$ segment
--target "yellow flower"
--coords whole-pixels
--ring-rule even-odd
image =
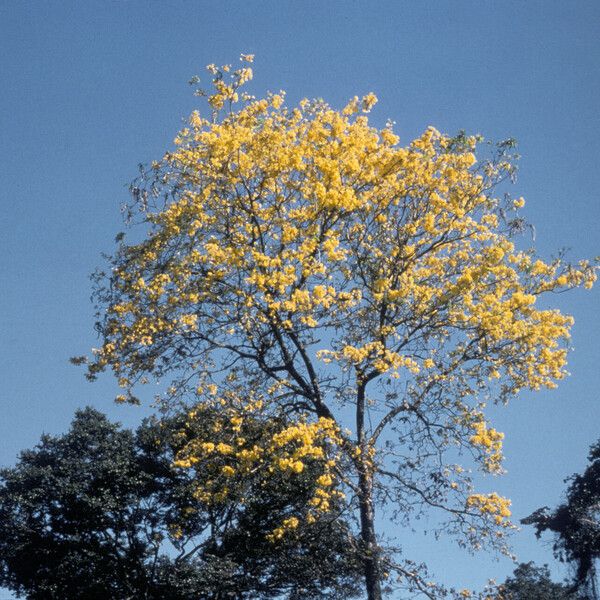
[[[377,96],[371,92],[363,97],[362,102],[362,106],[363,112],[367,113],[371,111],[371,110],[378,100]]]

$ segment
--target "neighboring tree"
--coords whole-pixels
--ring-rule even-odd
[[[201,600],[284,598],[349,598],[355,596],[360,570],[353,551],[356,544],[343,518],[299,526],[295,536],[276,546],[265,541],[277,518],[289,511],[295,512],[315,485],[308,467],[303,479],[295,479],[278,487],[246,488],[257,503],[237,505],[230,501],[208,507],[192,494],[196,488],[187,470],[171,468],[184,420],[181,416],[144,423],[135,434],[108,421],[105,416],[90,408],[78,412],[68,433],[59,437],[44,436],[37,448],[23,452],[16,467],[0,472],[0,584],[31,600],[96,599]]]
[[[491,600],[578,600],[578,596],[567,585],[555,582],[551,580],[548,566],[537,567],[533,562],[519,564],[512,576],[507,578],[505,582],[499,585],[493,593],[487,596]]]
[[[305,509],[287,517],[272,530],[271,543],[279,543],[302,522],[328,518],[333,501],[343,492],[360,521],[362,562],[368,600],[379,600],[389,573],[396,573],[399,585],[431,597],[438,595],[416,564],[396,562],[382,554],[375,527],[375,505],[386,503],[397,522],[406,523],[422,510],[435,508],[448,518],[439,531],[457,535],[463,545],[503,547],[510,502],[495,493],[475,493],[466,470],[455,464],[458,451],[470,455],[487,472],[500,473],[502,435],[488,425],[483,410],[486,400],[505,402],[521,390],[553,387],[564,374],[571,318],[535,304],[540,295],[594,282],[594,268],[584,261],[574,268],[558,259],[548,264],[517,248],[509,237],[524,228],[517,212],[525,201],[494,198],[494,187],[514,174],[512,140],[492,147],[489,158],[476,158],[477,137],[448,137],[431,128],[406,147],[400,147],[391,125],[376,130],[365,117],[377,100],[372,93],[338,111],[319,101],[302,101],[297,108],[285,108],[283,92],[258,100],[238,90],[253,74],[247,63],[226,79],[230,68],[210,66],[215,92],[207,98],[213,114],[207,119],[195,111],[170,152],[132,187],[134,202],[128,216],[140,215],[146,230],[141,242],[128,246],[122,239],[108,274],[98,273],[99,330],[103,339],[88,367],[90,378],[111,367],[125,391],[117,400],[136,402],[132,389],[137,383],[170,377],[170,397],[196,393],[198,405],[222,405],[230,418],[230,443],[215,452],[233,478],[249,472],[292,479],[303,474],[305,457],[326,456],[318,489]],[[281,418],[289,415],[293,422],[255,443],[235,433],[246,418]],[[198,495],[218,505],[231,491],[222,479],[198,482]],[[181,465],[194,466],[195,452],[214,442],[204,438],[182,452]]]
[[[58,437],[44,436],[37,448],[23,452],[16,467],[1,471],[0,504],[0,573],[2,585],[30,599],[63,598],[128,598],[137,592],[144,599],[149,586],[146,565],[156,547],[156,534],[159,529],[160,511],[154,505],[144,506],[152,482],[136,463],[133,433],[119,429],[94,410],[87,409],[78,413],[68,434]]]
[[[550,513],[547,507],[538,510],[521,522],[535,525],[538,537],[545,531],[551,531],[555,534],[554,552],[560,560],[573,564],[575,568],[573,587],[594,600],[600,597],[597,580],[596,562],[600,557],[600,441],[590,449],[589,458],[590,464],[583,473],[574,475],[569,480],[570,484],[567,490],[566,501]]]
[[[251,465],[253,458],[250,453],[241,457],[236,470],[231,467],[235,447],[262,445],[262,439],[272,439],[278,430],[290,431],[290,423],[285,419],[258,419],[249,415],[239,424],[232,424],[229,414],[221,407],[203,405],[184,415],[156,420],[145,443],[148,449],[158,445],[169,448],[168,459],[189,478],[183,495],[172,500],[170,505],[179,507],[170,517],[172,543],[179,549],[179,556],[186,557],[197,552],[210,569],[230,570],[226,577],[217,570],[209,589],[214,589],[215,598],[227,598],[225,581],[237,598],[341,599],[357,596],[361,570],[358,558],[358,542],[347,519],[346,508],[340,497],[332,498],[328,518],[318,520],[298,519],[294,516],[303,513],[320,488],[325,456],[305,456],[303,472],[293,479],[281,472],[265,474],[261,469],[243,469],[241,462]],[[280,525],[285,521],[294,525],[293,534],[282,537]]]

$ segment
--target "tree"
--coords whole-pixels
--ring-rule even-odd
[[[551,580],[548,566],[537,567],[533,562],[519,564],[512,576],[507,578],[505,582],[499,586],[491,598],[495,600],[577,600],[577,596],[568,586]]]
[[[242,440],[256,447],[280,430],[289,431],[290,425],[286,419],[260,419],[247,414],[242,423],[232,423],[228,413],[206,404],[174,419],[157,421],[149,440],[150,445],[156,445],[156,432],[161,431],[160,440],[166,433],[170,461],[182,474],[194,473],[183,499],[175,504],[180,508],[170,517],[172,542],[180,551],[180,556],[191,556],[196,550],[212,569],[220,569],[199,588],[205,594],[207,587],[214,590],[214,599],[226,598],[222,564],[230,570],[226,577],[234,598],[342,599],[356,597],[360,570],[356,539],[340,498],[332,498],[328,518],[315,521],[293,517],[306,511],[306,506],[319,488],[319,480],[322,476],[324,456],[304,457],[304,470],[296,477],[290,478],[284,473],[266,474],[260,469],[242,469],[242,461],[253,462],[250,455],[241,456],[235,473],[231,466],[234,446],[243,447]],[[295,520],[294,533],[283,538],[280,525]],[[279,543],[271,543],[274,536]],[[190,502],[190,490],[194,501]]]
[[[23,452],[17,466],[0,472],[0,584],[33,600],[74,598],[123,600],[131,598],[187,600],[194,599],[218,600],[252,598],[349,598],[355,595],[359,572],[352,548],[355,544],[344,519],[299,526],[296,536],[278,545],[266,544],[266,536],[283,513],[296,510],[314,485],[308,467],[303,480],[296,479],[276,488],[266,486],[258,490],[248,489],[257,502],[241,506],[229,501],[209,508],[192,493],[197,488],[186,470],[173,470],[172,464],[185,419],[180,415],[146,422],[134,433],[109,422],[104,415],[90,408],[77,412],[69,432],[59,437],[44,436],[37,448]]]
[[[149,481],[145,473],[137,469],[131,432],[120,431],[97,412],[89,409],[77,413],[69,434],[55,438],[45,435],[36,449],[23,452],[15,469],[4,469],[1,474],[0,503],[0,577],[3,585],[30,598],[101,597],[127,598],[136,590],[142,596],[147,587],[145,563],[153,546],[153,537],[157,529],[157,516],[152,509],[143,507]]]
[[[576,474],[567,480],[570,484],[567,490],[566,501],[549,514],[548,507],[540,508],[521,522],[528,524],[534,524],[538,538],[545,531],[552,531],[555,536],[554,550],[556,557],[575,566],[574,588],[585,594],[592,599],[597,599],[599,595],[595,563],[600,557],[600,441],[590,448],[589,458],[590,464],[582,474]]]
[[[483,409],[487,400],[505,402],[524,388],[552,387],[563,376],[571,317],[535,305],[540,295],[594,282],[594,268],[584,261],[573,267],[559,259],[547,263],[516,247],[510,237],[524,228],[518,211],[525,201],[494,198],[494,189],[514,173],[512,140],[493,146],[487,158],[475,157],[479,137],[461,134],[451,139],[432,128],[403,148],[389,125],[376,130],[366,116],[377,100],[373,94],[353,99],[339,112],[321,101],[304,100],[295,108],[286,108],[282,92],[259,100],[239,90],[253,75],[247,62],[228,79],[229,67],[208,66],[215,90],[207,99],[212,112],[208,119],[195,112],[175,140],[176,146],[134,183],[130,218],[141,217],[143,241],[129,245],[122,240],[107,274],[98,274],[96,293],[102,344],[89,364],[89,378],[111,367],[125,391],[117,400],[135,402],[134,386],[154,378],[171,380],[170,396],[196,394],[198,405],[220,403],[228,407],[233,429],[250,414],[269,416],[294,415],[291,430],[281,430],[257,449],[241,440],[230,455],[230,469],[278,471],[293,477],[302,473],[304,455],[327,454],[322,483],[306,514],[286,518],[277,533],[295,528],[299,518],[318,519],[329,512],[331,495],[345,493],[360,522],[363,568],[368,599],[379,600],[386,573],[396,572],[402,585],[433,597],[429,584],[411,562],[404,565],[383,556],[375,530],[375,505],[388,502],[397,521],[406,522],[419,510],[435,507],[449,518],[441,529],[458,535],[462,544],[501,546],[508,528],[509,501],[494,493],[475,493],[466,470],[455,464],[457,451],[471,455],[486,472],[500,472],[502,435],[487,424]],[[206,490],[207,497],[228,494],[225,486]]]

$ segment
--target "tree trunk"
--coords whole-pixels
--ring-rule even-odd
[[[366,458],[362,456],[359,475],[359,494],[361,535],[363,546],[363,564],[367,597],[368,600],[382,600],[381,582],[379,563],[379,556],[375,533],[374,518],[373,493],[373,479],[368,466]]]

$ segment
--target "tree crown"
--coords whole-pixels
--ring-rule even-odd
[[[367,114],[378,100],[374,94],[353,98],[343,110],[335,110],[322,101],[301,101],[297,107],[286,107],[284,92],[257,99],[239,90],[252,76],[248,55],[239,70],[209,65],[214,91],[208,95],[209,117],[194,112],[175,140],[175,149],[153,165],[131,189],[147,233],[139,244],[120,243],[109,276],[99,277],[100,331],[104,341],[87,368],[90,378],[110,367],[124,389],[119,401],[136,401],[133,385],[172,374],[171,396],[193,393],[200,404],[217,402],[228,407],[233,433],[247,415],[296,414],[301,422],[274,434],[249,467],[302,472],[303,459],[324,446],[337,482],[364,499],[374,478],[375,492],[394,503],[403,519],[417,504],[440,508],[450,514],[456,532],[477,548],[483,537],[496,543],[508,525],[509,502],[497,494],[475,494],[464,469],[441,458],[459,448],[471,454],[487,472],[501,472],[502,434],[489,425],[483,412],[487,400],[505,402],[521,390],[555,386],[564,375],[571,317],[536,305],[540,295],[594,283],[596,269],[586,260],[574,266],[558,259],[548,263],[514,245],[513,236],[524,227],[519,212],[525,200],[495,197],[499,184],[515,175],[513,141],[493,145],[486,158],[476,157],[482,138],[461,134],[452,138],[431,128],[405,147],[400,145],[390,123],[378,130],[369,123]],[[193,445],[184,458],[192,465]]]

